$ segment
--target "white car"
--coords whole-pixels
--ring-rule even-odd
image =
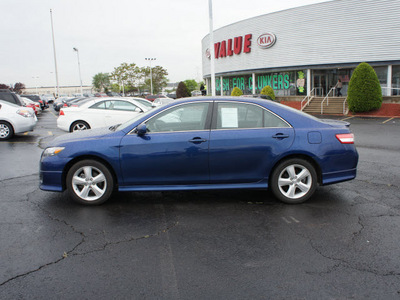
[[[76,131],[110,126],[123,123],[140,114],[150,109],[137,101],[124,98],[105,97],[103,98],[96,98],[88,101],[77,107],[61,108],[57,123],[57,127],[62,130],[71,132]]]
[[[32,108],[20,106],[1,100],[0,101],[0,140],[6,140],[10,138],[17,133],[21,133],[33,130],[37,122],[36,116]]]
[[[133,97],[124,97],[125,99],[134,100],[140,103],[141,104],[142,104],[148,108],[151,109],[153,108],[153,102],[152,102],[148,100],[143,98]]]
[[[176,99],[170,98],[157,98],[153,101],[152,106],[154,107],[159,106],[173,102]]]
[[[40,104],[40,103],[32,101],[31,99],[24,97],[20,97],[25,106],[32,105],[30,106],[34,105],[35,106],[35,110],[37,115],[41,114],[42,110]]]

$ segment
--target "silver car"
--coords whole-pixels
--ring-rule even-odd
[[[10,139],[13,135],[17,133],[21,133],[33,130],[37,122],[36,116],[32,108],[27,107],[23,107],[1,100],[0,101],[0,141]]]

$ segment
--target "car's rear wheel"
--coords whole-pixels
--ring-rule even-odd
[[[89,124],[83,121],[77,121],[73,123],[70,128],[70,132],[85,130],[90,129],[90,128]]]
[[[271,179],[271,188],[275,196],[284,203],[293,204],[303,203],[313,195],[317,186],[317,174],[312,164],[305,160],[301,159],[288,159],[288,160],[281,162],[273,171]]]
[[[14,135],[14,131],[12,126],[7,122],[3,121],[0,121],[0,140],[5,140],[9,139]]]
[[[67,188],[70,195],[73,200],[79,203],[87,205],[99,205],[108,200],[112,193],[114,186],[113,178],[111,173],[105,165],[95,160],[82,160],[73,165],[68,172],[66,180]]]

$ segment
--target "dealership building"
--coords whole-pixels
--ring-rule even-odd
[[[384,96],[395,96],[400,94],[400,0],[333,0],[262,15],[234,23],[213,31],[215,83],[216,95],[230,95],[233,88],[238,87],[246,94],[259,94],[264,86],[271,85],[277,97],[303,97],[312,94],[323,97],[333,88],[340,78],[343,85],[342,94],[346,96],[349,82],[354,70],[359,63],[368,62],[376,72],[380,82]],[[208,34],[202,41],[202,68],[205,81],[209,90],[211,86],[211,63],[210,38]]]

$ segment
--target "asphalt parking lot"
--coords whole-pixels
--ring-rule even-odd
[[[7,299],[248,299],[400,299],[400,188],[400,119],[329,117],[348,120],[356,137],[356,145],[360,155],[357,178],[352,181],[319,188],[312,199],[302,205],[286,205],[276,201],[268,191],[240,191],[129,193],[116,193],[111,200],[99,207],[86,207],[71,202],[65,193],[46,192],[39,190],[38,168],[41,151],[49,140],[63,133],[56,126],[56,116],[50,108],[41,115],[35,131],[0,143],[0,192],[0,299]]]

